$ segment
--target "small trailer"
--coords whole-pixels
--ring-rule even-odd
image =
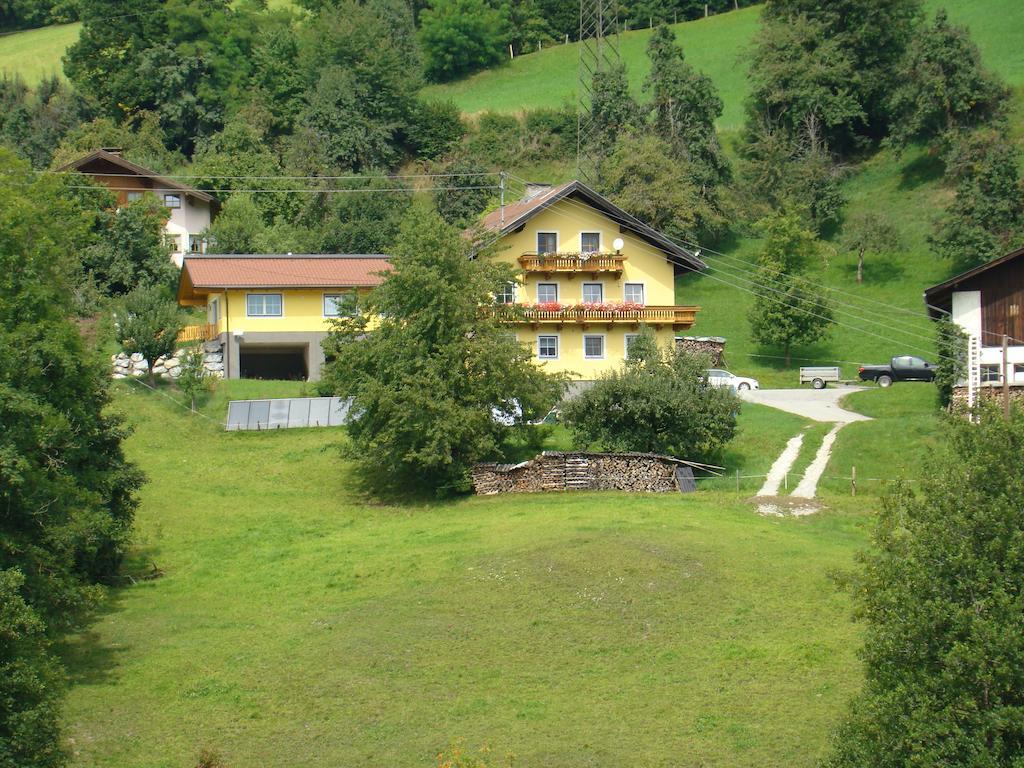
[[[801,367],[799,370],[799,384],[811,383],[814,389],[822,389],[826,387],[828,382],[836,383],[840,382],[840,368],[837,366],[833,367]]]

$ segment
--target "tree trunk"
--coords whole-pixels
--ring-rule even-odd
[[[857,270],[856,277],[858,285],[862,284],[863,280],[864,253],[864,249],[860,249],[858,252],[858,257]]]

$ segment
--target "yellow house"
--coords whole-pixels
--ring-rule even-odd
[[[706,266],[696,256],[630,215],[577,180],[559,186],[529,185],[525,198],[490,213],[481,222],[487,239],[499,241],[497,257],[515,266],[522,276],[495,297],[497,305],[507,305],[507,317],[518,339],[532,349],[538,361],[550,370],[570,373],[574,379],[587,381],[623,363],[629,345],[645,325],[653,330],[662,347],[672,345],[677,332],[693,327],[698,307],[675,305],[675,269],[697,270]],[[208,323],[185,330],[181,340],[204,340],[223,355],[224,374],[229,378],[318,378],[325,358],[321,345],[332,319],[345,311],[354,294],[377,286],[390,266],[384,255],[186,255],[179,283],[179,304],[206,307]]]
[[[324,360],[322,345],[333,319],[348,311],[355,295],[379,285],[390,265],[385,255],[186,255],[179,280],[178,303],[184,306],[204,306],[207,313],[207,324],[187,327],[179,339],[183,341],[206,340],[223,355],[224,375],[229,378],[318,379]]]
[[[672,242],[578,180],[555,186],[529,184],[524,199],[489,213],[483,221],[483,229],[499,239],[497,257],[522,271],[522,278],[497,297],[498,303],[516,305],[514,326],[518,340],[530,346],[538,360],[550,370],[568,372],[577,380],[594,380],[599,374],[622,364],[629,345],[644,324],[653,330],[661,346],[672,346],[676,333],[693,327],[699,307],[675,305],[675,268],[698,270],[706,266],[696,255]]]

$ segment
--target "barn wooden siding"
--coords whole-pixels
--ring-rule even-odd
[[[694,490],[693,473],[689,463],[672,457],[654,454],[636,453],[545,452],[532,460],[517,465],[490,463],[477,464],[471,472],[476,493],[480,495],[576,490],[614,490],[638,492],[673,492]]]
[[[1024,339],[1024,270],[1019,262],[1010,262],[978,275],[958,287],[959,290],[981,290],[983,338],[982,344],[986,346],[995,346],[1001,343],[1001,337],[1004,333],[1014,339]]]

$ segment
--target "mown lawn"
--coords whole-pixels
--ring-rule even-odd
[[[517,755],[516,765],[814,765],[858,680],[858,632],[829,573],[849,565],[869,520],[837,497],[836,509],[808,519],[762,519],[733,491],[706,491],[687,497],[587,493],[382,504],[358,496],[349,467],[337,455],[340,429],[228,434],[142,388],[119,384],[116,404],[136,427],[127,451],[149,474],[138,516],[138,549],[127,570],[141,576],[155,564],[165,575],[115,590],[99,619],[65,648],[71,680],[66,719],[77,766],[189,766],[203,747],[218,751],[228,766],[428,765],[454,739]],[[733,451],[775,453],[803,421],[764,409],[747,409],[741,419],[750,436]],[[226,388],[219,397],[260,395],[250,384],[247,392]],[[216,399],[206,409],[220,421]]]

